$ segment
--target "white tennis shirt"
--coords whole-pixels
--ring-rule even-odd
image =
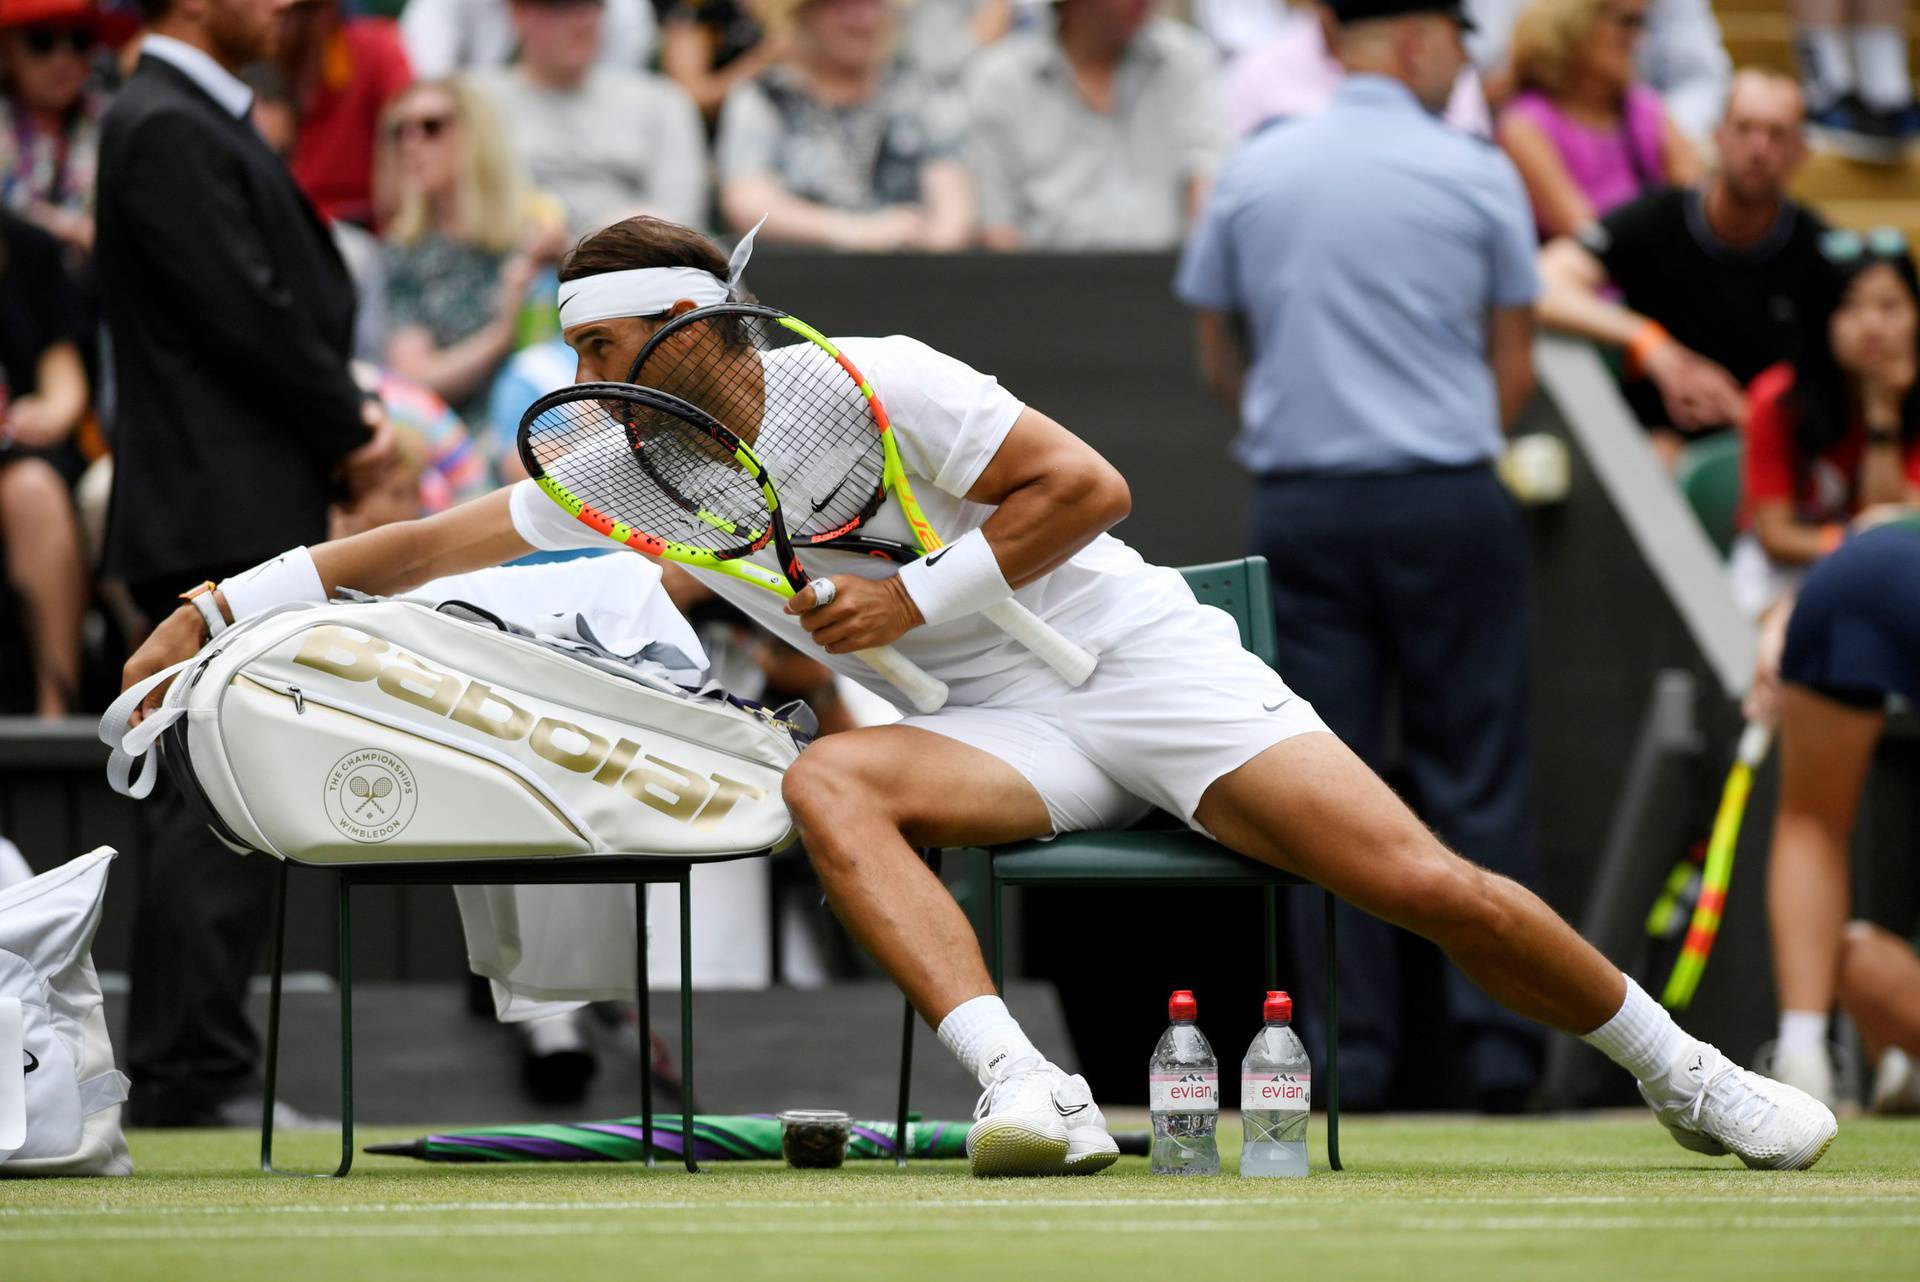
[[[995,509],[965,499],[1025,407],[993,378],[910,337],[834,339],[875,388],[886,408],[915,496],[935,530],[949,542],[983,525]],[[1103,533],[1061,566],[1015,593],[1022,605],[1097,655],[1113,648],[1133,631],[1194,599],[1174,570],[1149,565],[1128,545]],[[950,702],[962,705],[1009,702],[1065,688],[1060,678],[981,615],[915,628],[895,642],[896,650],[950,685]],[[778,595],[716,571],[685,567],[711,589],[772,632],[898,705],[898,692],[853,655],[829,655],[814,643]],[[576,520],[529,479],[514,486],[510,504],[516,532],[532,546],[548,550],[605,547],[608,540]],[[888,562],[855,553],[810,548],[801,554],[812,576],[883,578],[898,571]],[[896,500],[888,498],[863,529],[872,535],[913,545],[913,535]],[[778,572],[771,545],[753,556],[756,563]]]

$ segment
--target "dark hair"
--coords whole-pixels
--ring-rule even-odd
[[[586,236],[569,251],[558,268],[558,280],[565,282],[615,271],[657,267],[688,267],[705,270],[724,282],[728,276],[727,258],[716,245],[700,232],[660,218],[645,215],[628,218]]]
[[[139,0],[139,7],[147,25],[151,25],[166,17],[171,11],[173,4],[173,0]]]
[[[1831,341],[1831,323],[1854,283],[1872,268],[1883,265],[1893,268],[1916,306],[1920,308],[1920,275],[1909,252],[1889,254],[1864,252],[1839,262],[1822,256],[1814,268],[1815,278],[1807,303],[1799,313],[1793,358],[1794,384],[1787,404],[1794,417],[1794,437],[1802,468],[1848,434],[1855,409],[1849,388],[1850,378],[1836,360]],[[1903,436],[1910,441],[1920,429],[1920,380],[1903,402],[1901,418]],[[1920,336],[1916,337],[1916,354],[1920,356]]]

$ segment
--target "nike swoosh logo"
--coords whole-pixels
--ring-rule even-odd
[[[1058,1114],[1063,1117],[1069,1117],[1077,1114],[1085,1110],[1089,1105],[1084,1103],[1076,1106],[1070,1109],[1063,1108],[1054,1100],[1054,1106]]]
[[[824,498],[811,504],[813,514],[817,514],[834,500],[847,483],[850,478],[845,478]]]
[[[1288,701],[1284,699],[1271,704],[1263,705],[1263,711],[1270,712],[1276,711]]]
[[[925,558],[927,566],[931,566],[946,554],[949,549],[945,546]]]
[[[38,1058],[30,1051],[25,1051],[25,1065],[23,1073],[31,1073],[37,1070],[40,1064]]]

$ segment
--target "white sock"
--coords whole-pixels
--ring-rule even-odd
[[[1875,111],[1897,111],[1912,102],[1913,92],[1907,60],[1907,39],[1901,28],[1892,25],[1855,27],[1850,32],[1855,76],[1862,101]]]
[[[1825,1051],[1829,1025],[1829,1014],[1825,1012],[1790,1010],[1782,1010],[1779,1019],[1776,1047],[1776,1057],[1792,1053],[1821,1053]]]
[[[1838,28],[1801,28],[1796,35],[1801,75],[1809,110],[1818,112],[1830,106],[1854,87],[1853,66],[1848,54],[1845,32]]]
[[[938,1039],[984,1087],[1009,1071],[1044,1062],[1044,1058],[1023,1032],[1000,997],[989,995],[971,999],[957,1007],[942,1020],[937,1030]]]
[[[1599,1028],[1585,1035],[1583,1039],[1643,1082],[1664,1076],[1672,1064],[1693,1040],[1679,1028],[1668,1012],[1648,995],[1630,976],[1626,976],[1627,992],[1619,1011]]]

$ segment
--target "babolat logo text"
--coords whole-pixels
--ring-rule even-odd
[[[294,662],[348,681],[373,682],[382,693],[509,743],[525,742],[532,754],[569,772],[590,776],[595,783],[620,791],[674,820],[705,831],[718,827],[743,799],[757,802],[766,796],[764,789],[717,774],[706,774],[643,751],[642,745],[622,736],[615,741],[571,721],[534,714],[488,684],[433,669],[385,641],[336,625],[323,625],[308,632]],[[365,784],[370,798],[379,781],[370,778]],[[368,800],[350,792],[347,800],[357,804]]]

